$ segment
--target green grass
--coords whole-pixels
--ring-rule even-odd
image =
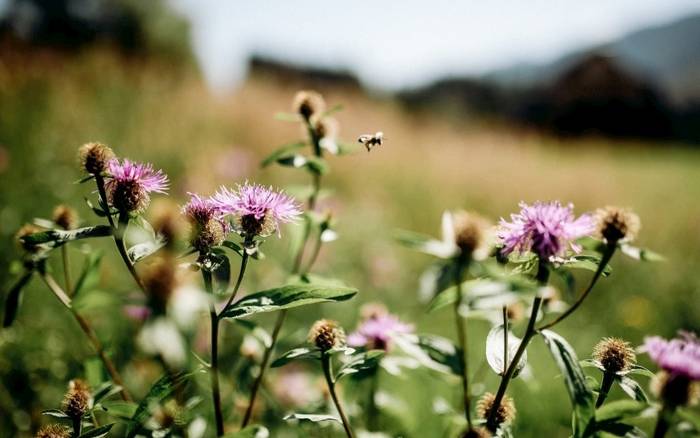
[[[700,330],[700,244],[700,150],[677,145],[611,141],[603,139],[560,140],[505,126],[484,125],[470,120],[458,127],[427,114],[405,115],[395,104],[331,89],[326,100],[345,105],[339,116],[343,137],[351,140],[361,133],[383,130],[388,139],[384,146],[348,157],[330,159],[333,172],[323,184],[333,189],[332,200],[324,203],[337,214],[341,239],[325,248],[316,270],[340,278],[361,290],[355,301],[292,313],[281,348],[300,343],[314,318],[325,316],[338,319],[347,327],[355,327],[356,308],[361,302],[382,301],[405,319],[416,323],[418,331],[452,336],[451,314],[446,310],[427,315],[417,296],[419,276],[432,260],[399,247],[390,236],[398,228],[438,235],[441,211],[458,208],[476,210],[496,220],[515,210],[519,200],[556,199],[575,202],[578,212],[613,203],[634,208],[643,220],[640,244],[666,255],[666,263],[641,264],[616,256],[613,274],[596,289],[583,309],[558,329],[584,358],[602,336],[620,336],[638,345],[647,333],[671,335],[680,328]],[[154,163],[171,175],[173,198],[183,203],[185,191],[211,192],[218,186],[248,179],[285,186],[305,184],[305,177],[287,169],[259,169],[257,162],[276,146],[303,136],[297,126],[274,120],[274,112],[287,110],[295,90],[253,79],[232,95],[217,97],[210,95],[196,72],[156,62],[124,61],[104,53],[90,53],[69,62],[54,57],[0,65],[0,259],[3,290],[11,283],[10,262],[20,255],[12,235],[31,218],[48,216],[59,201],[77,207],[87,222],[94,222],[82,200],[92,189],[72,183],[80,177],[75,158],[77,147],[88,140],[109,143],[119,155]],[[15,327],[0,332],[0,411],[0,436],[13,435],[42,421],[40,410],[58,406],[67,380],[83,374],[82,363],[91,354],[79,331],[37,280],[28,289]],[[534,379],[531,386],[518,379],[511,387],[518,409],[516,436],[568,436],[569,405],[564,386],[541,340],[535,340],[529,352]],[[94,245],[109,254],[100,286],[107,291],[87,313],[130,381],[142,382],[142,392],[156,377],[159,369],[136,354],[131,343],[137,330],[121,318],[101,318],[135,288],[107,242]],[[439,394],[458,406],[457,382],[445,382],[438,376],[420,372],[404,380],[383,376],[382,388],[408,405],[406,436],[421,436],[443,430],[443,420],[432,413],[433,398]],[[250,291],[280,284],[290,263],[286,239],[265,244],[271,260],[254,265],[244,289]],[[470,354],[474,370],[481,365],[488,323],[470,322]],[[483,390],[495,391],[498,377],[485,368]],[[231,359],[236,353],[229,342],[222,353]],[[239,335],[228,334],[232,343]]]

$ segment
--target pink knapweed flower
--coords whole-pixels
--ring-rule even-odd
[[[151,164],[145,163],[136,163],[126,159],[121,162],[116,159],[109,161],[108,169],[110,177],[106,184],[107,193],[110,204],[120,211],[133,212],[141,212],[147,208],[150,202],[150,192],[156,192],[165,194],[168,188],[168,177],[160,170],[155,171]]]
[[[594,230],[594,221],[589,215],[585,214],[576,219],[573,212],[573,203],[563,207],[559,201],[545,202],[540,202],[530,205],[523,202],[519,204],[521,211],[517,214],[511,214],[511,222],[501,219],[498,236],[503,245],[502,254],[507,255],[516,251],[520,253],[531,251],[538,255],[541,259],[549,260],[552,256],[564,256],[569,247],[575,252],[580,252],[581,248],[573,242],[579,238],[591,234]]]
[[[301,208],[294,199],[281,192],[260,185],[244,183],[233,190],[223,187],[214,195],[213,201],[222,211],[235,217],[238,231],[247,238],[258,236],[266,237],[276,231],[280,236],[280,227],[282,223],[294,222],[301,214]]]
[[[681,332],[679,337],[669,340],[656,336],[646,338],[644,343],[640,350],[648,354],[649,356],[659,367],[673,375],[685,377],[690,380],[700,380],[700,339],[694,334],[687,332]]]
[[[413,326],[402,322],[396,316],[386,313],[379,313],[377,314],[372,314],[359,325],[356,331],[350,334],[347,339],[348,345],[358,347],[366,347],[372,349],[382,349],[386,351],[390,349],[392,337],[398,334],[413,333]]]
[[[230,227],[224,218],[224,213],[218,205],[210,198],[203,198],[198,195],[190,192],[191,200],[182,208],[182,212],[187,218],[190,223],[191,228],[190,237],[190,242],[193,247],[202,253],[206,252],[213,247],[220,245],[224,241],[226,234],[230,233]]]

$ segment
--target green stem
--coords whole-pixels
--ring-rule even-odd
[[[664,405],[659,413],[656,425],[654,431],[653,438],[663,438],[666,434],[670,428],[671,424],[670,419],[675,409],[665,404]]]
[[[322,359],[321,357],[323,371],[331,397],[340,416],[345,431],[348,438],[354,438],[352,429],[343,409],[335,390],[335,383],[333,380],[332,373],[331,356],[326,352],[322,352]]]
[[[121,387],[121,396],[124,401],[131,401],[132,399],[129,393],[125,387],[122,379],[116,367],[106,353],[94,330],[86,319],[70,306],[70,300],[51,275],[41,272],[41,277],[49,288],[59,299],[66,306],[66,298],[68,301],[67,307],[79,325],[81,329],[86,336],[115,384]]]
[[[512,379],[518,364],[532,338],[537,332],[535,325],[536,321],[542,302],[542,298],[538,294],[533,302],[531,315],[523,338],[514,356],[501,380],[499,387],[487,419],[487,428],[492,432],[496,432],[499,426],[495,421],[495,417],[505,394],[507,387]],[[540,261],[536,278],[540,286],[545,286],[549,278],[549,270],[545,263]]]
[[[463,303],[463,297],[461,284],[464,261],[461,258],[456,261],[455,272],[455,284],[457,296],[454,307],[454,314],[458,343],[460,350],[459,360],[460,362],[464,413],[470,430],[472,425],[470,407],[470,398],[468,376],[468,363],[467,350],[468,346],[467,341],[466,325],[464,319],[460,314],[460,308]]]
[[[563,313],[553,321],[538,328],[538,331],[540,331],[551,328],[565,319],[577,310],[592,290],[595,285],[602,275],[608,263],[613,256],[617,246],[617,242],[611,242],[607,244],[606,249],[602,256],[601,260],[588,286],[580,296],[576,302]]]
[[[370,391],[368,403],[367,414],[367,429],[370,431],[378,430],[377,423],[378,411],[376,403],[376,396],[378,391],[379,383],[379,372],[378,370],[371,376],[370,387]]]
[[[502,314],[504,329],[504,350],[503,365],[504,371],[508,365],[509,361],[508,355],[509,353],[508,342],[509,328],[509,324],[507,310],[507,306],[502,306]]]
[[[80,417],[74,417],[76,418],[72,418],[73,436],[77,438],[81,436],[82,430],[82,418]]]
[[[607,397],[610,390],[614,382],[615,378],[615,374],[610,372],[605,371],[604,373],[596,403],[596,409],[603,405],[604,402]]]
[[[222,436],[224,433],[224,427],[223,416],[221,406],[221,401],[218,371],[218,339],[219,319],[213,302],[210,305],[211,333],[211,371],[210,369],[212,392],[212,399],[214,408],[217,436]],[[202,270],[203,279],[206,291],[211,295],[211,299],[213,300],[213,292],[212,277],[210,271]]]
[[[240,265],[239,274],[232,292],[226,304],[223,308],[219,314],[219,316],[225,313],[226,310],[230,307],[234,300],[240,288],[246,269],[249,257],[247,253],[244,248]]]
[[[258,375],[255,380],[251,388],[251,394],[241,427],[245,427],[249,422],[252,416],[253,409],[258,392],[261,385],[272,354],[274,351],[281,329],[286,317],[287,310],[282,310],[278,315],[271,338],[271,343],[265,350]],[[302,266],[306,246],[311,233],[311,221],[306,217],[302,241],[299,249],[295,257],[293,266],[291,270],[291,274],[299,274]],[[321,185],[321,175],[313,171],[312,178],[312,192],[308,199],[308,211],[312,211],[315,209]],[[320,147],[320,140],[316,135],[315,131],[309,120],[305,118],[305,122],[313,150],[315,156],[320,158],[323,155]],[[305,273],[310,270],[317,257],[320,250],[320,234],[319,241],[311,260],[304,272]]]
[[[68,245],[64,244],[61,248],[63,267],[65,285],[65,289],[67,293],[72,294],[73,290],[70,273],[70,264],[68,254]]]
[[[241,425],[241,429],[247,426],[251,419],[258,391],[262,383],[264,374],[267,368],[272,355],[273,349],[286,316],[288,310],[284,309],[279,314],[274,327],[271,337],[271,342],[270,347],[266,348],[260,366],[260,371],[251,388],[251,392],[248,405]]]

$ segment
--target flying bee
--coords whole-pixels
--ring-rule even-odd
[[[362,143],[366,147],[368,152],[374,147],[383,144],[384,136],[383,132],[379,131],[374,134],[368,134],[362,135],[358,138],[358,142]]]

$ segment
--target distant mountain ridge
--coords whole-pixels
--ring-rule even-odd
[[[636,31],[608,44],[581,49],[563,56],[552,62],[543,64],[519,64],[508,68],[497,70],[484,76],[484,80],[509,88],[528,88],[548,83],[566,70],[592,52],[603,53],[634,73],[646,78],[652,82],[676,104],[700,99],[700,13],[670,23]]]

